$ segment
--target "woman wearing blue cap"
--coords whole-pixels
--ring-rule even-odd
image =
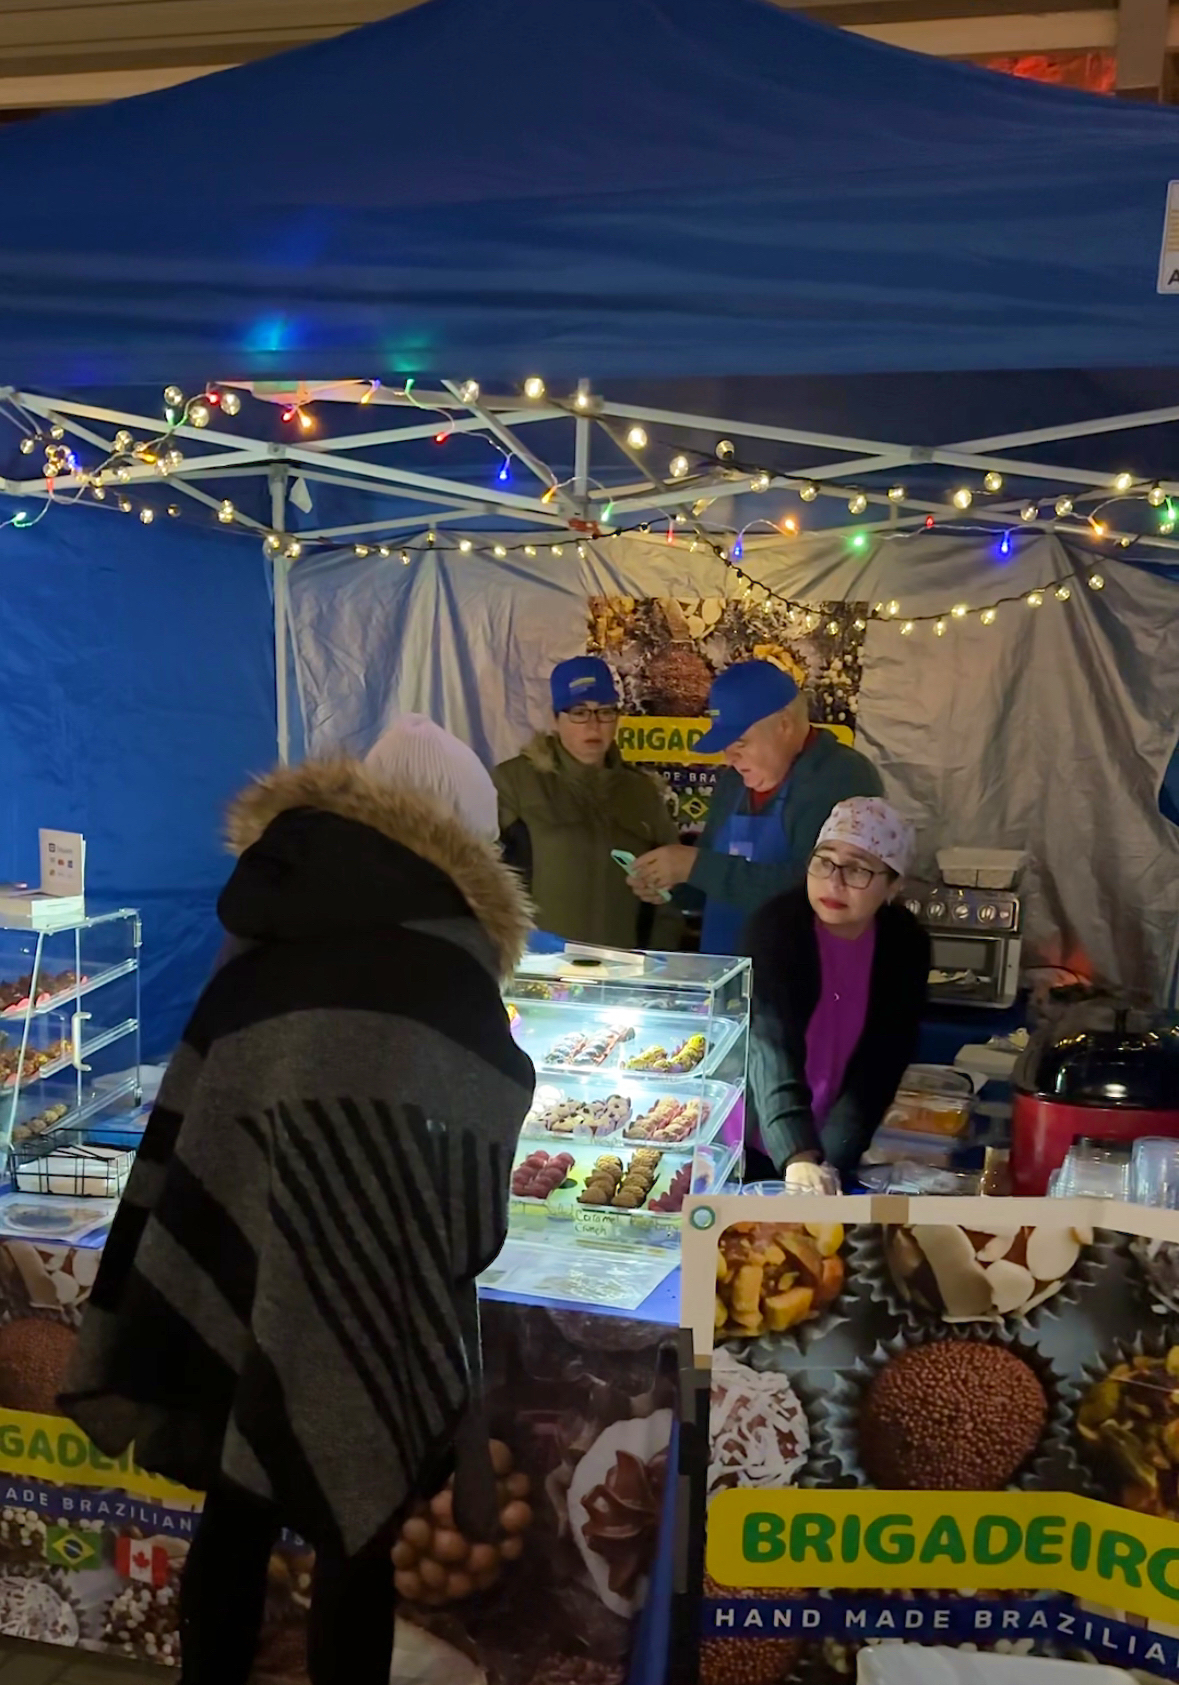
[[[699,848],[677,845],[658,848],[637,859],[632,885],[637,895],[651,897],[685,883],[705,900],[701,952],[730,955],[746,951],[744,932],[752,915],[770,898],[802,883],[819,831],[836,803],[851,797],[883,795],[880,776],[866,758],[828,732],[811,726],[806,700],[789,674],[769,661],[758,660],[734,664],[714,679],[709,696],[710,730],[694,745],[699,754],[723,753],[728,768],[719,778]]]
[[[678,834],[659,783],[646,773],[627,766],[614,743],[620,706],[613,676],[605,661],[587,655],[561,662],[550,675],[554,728],[535,737],[522,754],[494,769],[505,859],[522,873],[535,901],[538,928],[565,939],[623,948],[675,948],[682,928],[679,915],[667,905],[647,909],[632,893],[611,852],[616,850],[638,855],[678,842]]]

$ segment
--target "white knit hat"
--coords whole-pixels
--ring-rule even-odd
[[[496,790],[487,771],[471,749],[426,716],[409,713],[396,719],[381,735],[365,757],[365,765],[379,780],[415,789],[444,803],[465,828],[490,841],[498,836],[498,806]]]

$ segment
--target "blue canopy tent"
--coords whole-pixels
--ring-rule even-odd
[[[749,551],[768,545],[762,488],[805,500],[809,525],[846,524],[849,498],[865,531],[964,523],[1000,532],[1018,522],[1092,546],[1097,537],[1164,564],[1177,542],[1158,526],[1179,413],[1167,371],[1179,362],[1179,299],[1158,293],[1168,182],[1179,175],[1179,113],[1048,88],[903,53],[810,23],[759,0],[432,0],[354,34],[132,101],[54,116],[0,133],[7,234],[0,251],[0,489],[19,528],[49,501],[47,524],[0,538],[13,581],[75,499],[97,547],[128,544],[115,510],[153,521],[150,546],[196,527],[191,554],[237,539],[216,578],[259,655],[248,680],[210,642],[172,670],[188,696],[242,694],[251,721],[260,670],[277,686],[280,754],[292,741],[287,603],[291,566],[313,551],[379,546],[381,556],[473,543],[491,566],[496,547],[596,542],[680,515],[717,555],[747,528]],[[119,792],[91,777],[82,814],[96,843],[114,835]],[[58,811],[53,786],[38,791],[34,735],[20,761],[30,812]],[[273,751],[254,726],[235,747],[244,774]],[[168,1031],[205,958],[194,953],[162,1018]],[[272,569],[275,660],[256,562],[260,543]],[[170,573],[150,581],[160,621],[178,613]],[[47,184],[80,179],[101,159],[100,184],[62,200]],[[111,669],[140,658],[135,648],[111,635]],[[172,381],[188,395],[163,420],[159,394]],[[211,837],[200,879],[205,897],[220,868]],[[166,922],[148,940],[176,942]]]
[[[1179,160],[1179,114],[1142,104],[1123,105],[895,51],[744,0],[431,0],[413,10],[340,38],[132,101],[56,116],[0,136],[7,232],[0,258],[0,356],[8,381],[54,388],[242,376],[325,378],[477,370],[480,380],[514,383],[536,366],[552,381],[949,369],[1152,367],[1179,362],[1179,311],[1155,292],[1167,185]],[[80,183],[64,204],[52,181]]]

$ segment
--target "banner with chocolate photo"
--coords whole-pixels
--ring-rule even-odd
[[[663,776],[680,830],[689,835],[703,829],[721,757],[698,757],[692,747],[708,728],[707,701],[712,678],[732,663],[763,658],[784,667],[810,695],[813,722],[834,730],[848,743],[854,740],[867,605],[839,600],[807,610],[749,597],[686,599],[616,596],[589,598],[587,652],[603,655],[614,671],[623,701],[618,743],[624,758],[644,765]]]
[[[495,1302],[485,1303],[482,1316],[492,1453],[499,1481],[501,1536],[495,1544],[467,1541],[455,1527],[449,1488],[423,1499],[406,1519],[392,1556],[390,1593],[398,1596],[394,1685],[623,1685],[652,1572],[664,1507],[676,1385],[666,1356],[670,1331],[658,1324]],[[202,1498],[136,1467],[130,1456],[112,1462],[54,1408],[100,1256],[99,1247],[0,1239],[0,1634],[141,1661],[179,1666],[178,1587]],[[313,1553],[288,1534],[273,1555],[256,1678],[271,1685],[305,1685],[305,1638]],[[86,1201],[37,1201],[66,1222]]]
[[[1179,1680],[1179,1213],[1098,1200],[723,1196],[684,1204],[683,1322],[692,1342],[694,1395],[709,1423],[692,1464],[698,1676],[703,1685],[786,1685],[786,1680],[847,1681],[862,1646],[897,1640],[1098,1662]],[[903,1655],[881,1651],[873,1678],[905,1678]]]

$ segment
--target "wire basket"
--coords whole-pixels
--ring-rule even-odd
[[[90,1143],[84,1130],[63,1130],[10,1148],[10,1168],[13,1182],[18,1192],[67,1196],[73,1198],[118,1198],[122,1193],[134,1161],[134,1149]]]

